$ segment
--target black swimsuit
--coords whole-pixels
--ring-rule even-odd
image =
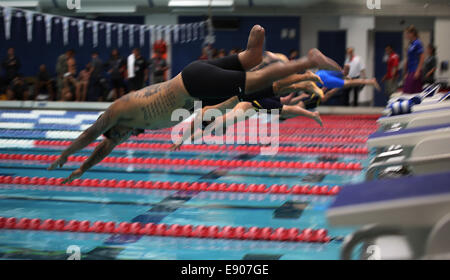
[[[257,99],[252,101],[251,102],[251,103],[255,110],[258,111],[262,109],[268,110],[267,111],[267,113],[271,113],[271,110],[274,109],[281,110],[283,106],[279,97],[270,97],[268,98]]]
[[[238,96],[241,101],[248,101],[257,98],[274,96],[274,94],[272,86],[250,94],[245,94],[246,78],[246,73],[241,64],[237,55],[233,55],[225,57],[211,60],[201,60],[193,62],[186,67],[181,73],[184,85],[189,94],[193,97],[212,104],[218,104],[234,96]]]

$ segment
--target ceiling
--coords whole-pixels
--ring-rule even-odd
[[[232,8],[212,8],[213,14],[230,14],[231,12],[239,14],[274,14],[278,15],[283,14],[289,15],[293,14],[297,15],[310,14],[330,14],[338,15],[342,14],[381,15],[438,16],[450,16],[450,0],[372,0],[381,2],[381,10],[372,10],[367,8],[366,2],[371,0],[231,0],[235,2]],[[73,1],[80,1],[81,9],[76,13],[93,13],[97,14],[102,13],[128,14],[133,13],[140,14],[163,13],[167,12],[184,13],[208,13],[208,7],[198,8],[169,8],[168,5],[169,0],[70,0]],[[75,11],[67,9],[67,0],[43,0],[35,1],[13,0],[0,0],[0,4],[7,4],[12,6],[33,8],[45,12],[49,12],[61,14],[68,14],[73,13]],[[203,1],[207,2],[210,0],[180,0],[183,1]]]

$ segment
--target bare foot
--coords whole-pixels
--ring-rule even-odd
[[[323,82],[320,77],[311,71],[308,71],[304,74],[306,78],[305,80],[310,81],[317,83],[319,83],[323,85]]]
[[[331,70],[338,71],[342,71],[342,69],[335,61],[330,58],[329,58],[322,53],[318,50],[318,49],[314,48],[309,51],[307,56],[309,60],[313,63],[314,67],[316,67],[320,69]]]
[[[372,85],[379,91],[381,91],[380,85],[378,83],[375,77],[374,79],[373,77],[372,81]]]
[[[304,90],[309,93],[312,94],[317,94],[322,100],[324,97],[324,95],[323,90],[318,87],[315,82],[307,82],[306,81]]]
[[[320,117],[320,115],[318,111],[314,111],[316,112],[313,112],[313,117],[312,117],[322,128],[323,126],[323,125],[322,121]]]
[[[265,37],[265,32],[264,28],[259,25],[255,25],[251,30],[249,36],[247,45],[247,49],[239,54],[239,59],[242,65],[245,70],[249,70],[258,65],[262,62],[263,52],[263,48]]]

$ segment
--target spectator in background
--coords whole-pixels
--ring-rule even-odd
[[[51,77],[47,71],[46,66],[47,65],[44,64],[40,65],[39,70],[35,84],[35,99],[39,95],[42,89],[45,89],[49,96],[49,100],[54,100],[55,97],[52,85]]]
[[[237,54],[237,50],[238,49],[234,48],[230,50],[228,54],[229,56]]]
[[[72,93],[72,96],[78,96],[79,94],[79,86],[77,78],[76,80],[77,70],[76,61],[74,56],[74,52],[72,55],[68,56],[67,59],[67,71],[64,75],[64,79],[63,83],[64,83],[63,87],[69,87]]]
[[[91,60],[90,64],[91,66],[89,79],[88,90],[88,95],[87,97],[89,101],[96,101],[103,98],[103,94],[102,89],[100,82],[103,72],[103,63],[101,59],[100,59],[97,51],[93,51],[91,55]]]
[[[73,49],[69,49],[71,50],[68,50],[63,54],[58,57],[55,69],[56,69],[57,79],[57,100],[61,100],[61,95],[62,89],[64,86],[65,75],[67,78],[69,71],[68,61],[70,60],[71,64],[71,70],[74,71],[73,67],[75,51]]]
[[[7,99],[10,100],[28,100],[29,94],[28,86],[21,75],[17,74],[16,76],[11,82],[7,90]]]
[[[422,42],[418,39],[418,32],[416,28],[411,25],[405,31],[405,35],[409,42],[407,57],[404,67],[404,78],[403,93],[418,93],[422,91],[422,76],[421,72],[423,68],[424,58],[424,50]]]
[[[197,59],[202,60],[208,60],[209,58],[209,51],[210,47],[208,44],[206,47],[205,45],[202,49],[202,51],[201,56]]]
[[[107,63],[108,73],[110,74],[111,84],[113,93],[113,99],[119,98],[123,96],[125,92],[124,75],[126,64],[124,60],[120,55],[117,49],[113,49],[109,60]]]
[[[78,76],[78,81],[79,87],[78,94],[75,98],[75,101],[86,101],[88,88],[89,88],[89,81],[92,69],[91,64],[92,63],[88,63],[85,68],[86,69],[81,70]]]
[[[426,50],[426,54],[427,56],[424,62],[423,75],[423,82],[427,84],[433,84],[435,81],[435,74],[437,67],[436,48],[432,45],[431,44],[427,46]]]
[[[225,49],[221,49],[218,51],[217,58],[222,58],[226,56],[226,52]]]
[[[217,58],[218,56],[218,50],[215,48],[211,48],[210,50],[210,54],[213,59]]]
[[[152,60],[153,73],[152,74],[152,83],[160,83],[165,81],[165,74],[168,69],[167,61],[163,58],[163,55],[159,49],[158,49],[156,50],[155,51],[155,56]]]
[[[5,76],[4,81],[6,86],[7,86],[18,76],[21,65],[20,60],[16,57],[14,48],[10,47],[7,51],[7,55],[6,57],[2,62],[2,68],[3,68],[5,72]]]
[[[65,102],[69,101],[73,101],[73,95],[69,87],[63,87],[61,90],[61,97],[60,101],[65,101]]]
[[[385,51],[387,58],[387,71],[385,75],[383,77],[381,81],[385,83],[385,93],[389,99],[391,94],[395,92],[397,90],[398,80],[398,75],[399,57],[394,51],[391,45],[387,45],[385,49]]]
[[[289,60],[294,60],[299,58],[299,54],[298,50],[293,49],[293,51],[292,49],[289,53]]]
[[[347,54],[347,57],[344,64],[344,69],[348,69],[348,72],[343,74],[347,76],[351,79],[365,79],[365,66],[363,61],[361,57],[354,54],[354,48],[350,47],[346,50]],[[350,87],[342,91],[343,102],[345,106],[350,106],[350,95],[353,91],[354,96],[353,97],[353,106],[358,106],[358,95],[362,87],[360,86],[356,86],[354,87]]]
[[[143,88],[145,83],[148,79],[148,68],[149,64],[141,54],[139,48],[134,48],[131,54],[128,58],[127,64],[129,83],[130,91],[134,91]]]

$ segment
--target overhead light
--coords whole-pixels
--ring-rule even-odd
[[[186,7],[184,8],[177,8],[171,9],[171,12],[177,14],[193,14],[204,13],[209,10],[206,8],[208,7],[196,7],[188,8],[190,7]],[[234,7],[216,7],[212,8],[213,13],[214,12],[234,12]]]
[[[170,7],[184,8],[195,7],[209,7],[211,4],[211,7],[232,7],[234,3],[234,0],[182,0],[170,0],[168,3],[169,8]]]
[[[102,6],[104,7],[85,7],[81,6],[81,9],[77,9],[76,12],[79,13],[135,13],[137,10],[136,6],[129,6],[113,7],[115,6],[108,7]]]
[[[2,1],[0,2],[1,6],[10,7],[17,7],[21,8],[34,7],[38,7],[39,5],[39,1]]]

